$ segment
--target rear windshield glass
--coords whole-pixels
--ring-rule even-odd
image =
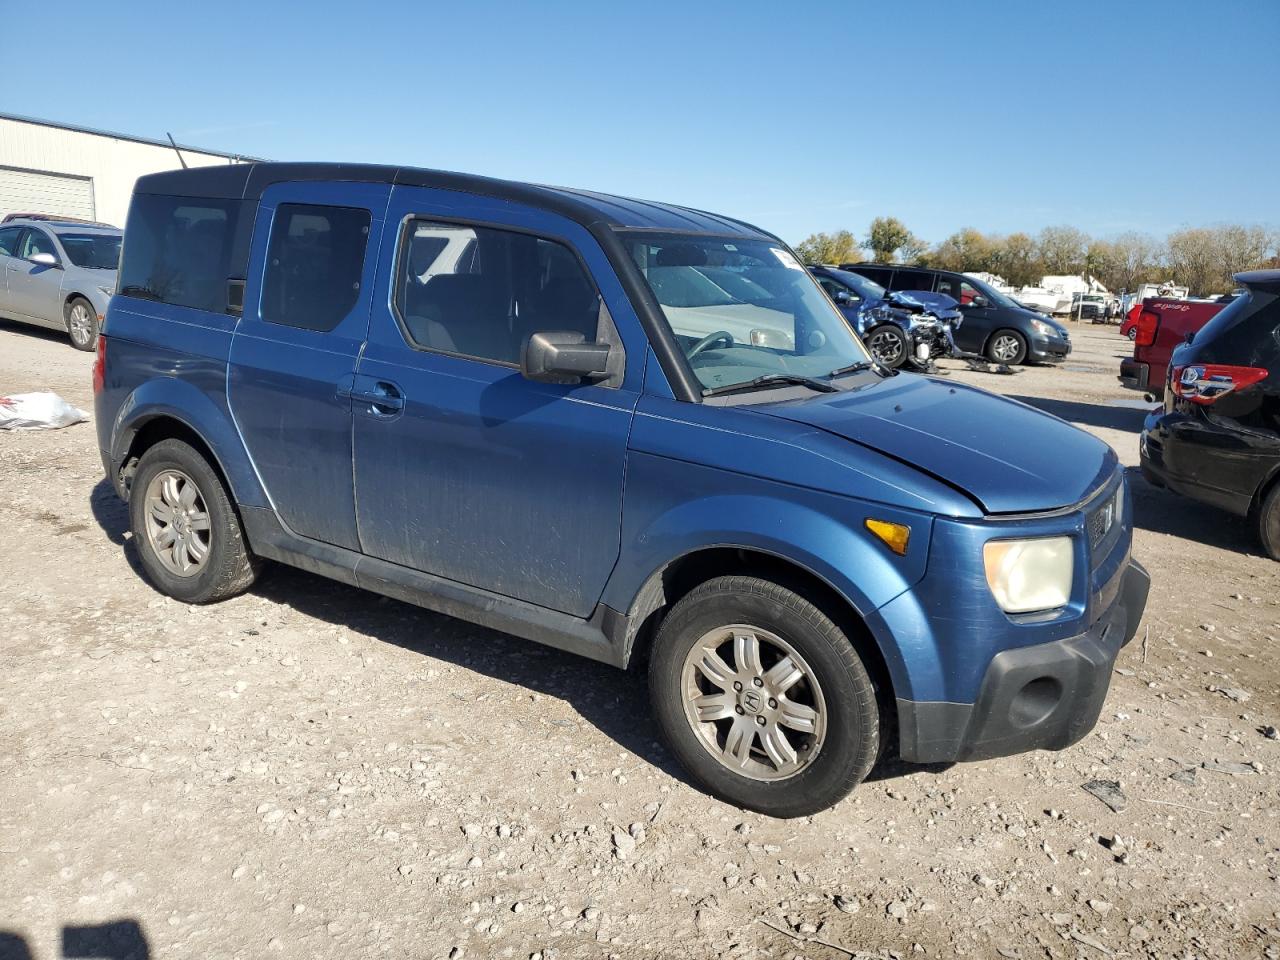
[[[237,223],[243,207],[242,201],[140,194],[134,196],[127,223],[118,288],[121,295],[220,313],[228,311],[227,281],[232,274],[230,264]]]
[[[1195,340],[1203,343],[1218,338],[1234,326],[1246,316],[1253,312],[1254,302],[1254,294],[1246,289],[1243,293],[1212,317],[1209,322],[1196,333]]]
[[[69,260],[78,268],[113,270],[118,268],[122,237],[113,235],[59,233],[58,238],[64,249]]]

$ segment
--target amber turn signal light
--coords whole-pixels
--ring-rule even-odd
[[[906,525],[880,520],[867,518],[865,522],[866,528],[897,555],[905,555],[910,537],[910,528]]]

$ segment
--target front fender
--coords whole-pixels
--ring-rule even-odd
[[[242,442],[225,406],[215,402],[206,391],[188,381],[167,377],[157,377],[144,382],[129,394],[120,405],[112,425],[110,446],[111,474],[114,482],[137,434],[147,423],[162,417],[180,422],[199,436],[210,449],[230,487],[233,498],[239,505],[267,507],[269,502],[249,460]],[[214,396],[224,399],[225,373],[218,372],[220,377]],[[194,371],[185,371],[184,376],[193,376]]]
[[[670,564],[701,550],[725,546],[770,554],[809,572],[837,592],[864,621],[871,623],[873,612],[917,583],[924,575],[933,520],[929,515],[749,477],[684,462],[633,452],[629,463],[623,519],[623,550],[602,599],[612,609],[634,613]],[[872,518],[907,524],[912,530],[905,556],[897,556],[866,529],[865,521]],[[903,654],[892,636],[872,630],[899,696],[911,688]]]

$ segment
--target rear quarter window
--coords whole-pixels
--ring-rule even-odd
[[[1274,362],[1280,351],[1280,295],[1257,289],[1247,291],[1225,307],[1195,334],[1193,343],[1206,351],[1206,359],[1218,362],[1265,366]]]
[[[141,194],[133,198],[126,226],[118,286],[119,295],[219,313],[228,313],[227,280],[233,275],[232,254],[236,234],[246,206],[243,201]]]

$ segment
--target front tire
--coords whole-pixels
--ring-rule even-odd
[[[178,439],[167,439],[152,446],[142,455],[131,485],[129,505],[133,539],[147,577],[162,593],[185,602],[202,604],[226,599],[246,590],[255,581],[261,562],[249,552],[238,516],[217,473],[194,447]]]
[[[1258,534],[1264,550],[1273,560],[1280,561],[1280,483],[1274,485],[1261,502],[1258,513]]]
[[[96,310],[88,300],[82,297],[75,297],[68,303],[66,321],[69,338],[73,348],[84,351],[95,351],[99,332],[99,322]]]
[[[1022,364],[1026,359],[1028,350],[1026,338],[1016,330],[1002,329],[993,334],[986,348],[986,356],[993,362],[1012,366]]]
[[[1131,341],[1136,341],[1137,332],[1135,327],[1131,327],[1126,334],[1127,338]]]
[[[906,362],[909,352],[909,346],[906,334],[895,324],[883,324],[868,332],[866,344],[872,354],[882,365],[891,369],[898,369]]]
[[[778,817],[806,816],[830,807],[849,793],[869,773],[879,752],[879,717],[875,691],[867,670],[843,631],[815,605],[782,585],[754,577],[724,576],[704,583],[682,598],[665,618],[654,641],[648,673],[653,710],[667,744],[693,778],[714,795],[734,805]]]

